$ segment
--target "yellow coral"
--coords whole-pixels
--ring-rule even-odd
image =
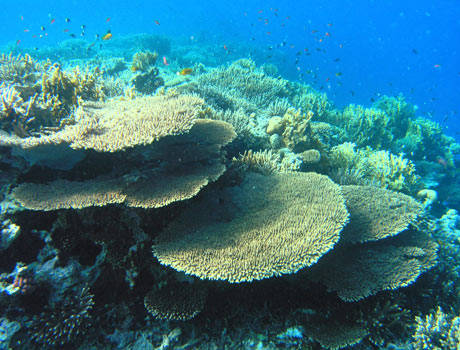
[[[143,51],[135,53],[132,59],[131,70],[131,71],[136,72],[140,71],[141,72],[147,72],[155,63],[157,59],[158,55],[156,52],[152,52],[148,50],[144,51]]]

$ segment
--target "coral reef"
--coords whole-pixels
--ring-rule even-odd
[[[48,346],[61,346],[73,341],[86,332],[91,323],[91,316],[90,312],[94,304],[93,297],[89,292],[87,287],[83,287],[80,292],[73,295],[69,295],[67,299],[62,303],[56,305],[42,313],[31,328],[32,333],[31,338],[36,342]]]
[[[325,94],[305,84],[283,80],[274,64],[257,65],[248,58],[211,69],[235,56],[237,51],[228,51],[224,60],[212,47],[185,40],[176,48],[167,37],[136,35],[114,38],[99,47],[77,39],[63,42],[56,50],[39,49],[33,54],[0,56],[0,184],[1,192],[0,229],[0,348],[39,350],[43,348],[88,349],[340,349],[457,347],[457,315],[460,305],[460,253],[458,213],[447,208],[455,203],[458,184],[455,158],[460,146],[433,121],[416,117],[417,110],[401,97],[382,97],[369,108],[353,105],[336,110]],[[158,55],[168,55],[169,65],[155,65]],[[185,77],[175,74],[186,66],[194,71]],[[412,345],[406,342],[415,327]]]
[[[425,316],[425,318],[416,316],[416,329],[413,336],[414,340],[411,345],[415,349],[445,350],[452,349],[457,349],[460,345],[460,317],[456,317],[450,316],[444,313],[441,308],[438,308],[436,312]]]
[[[324,176],[312,173],[274,173],[269,176],[254,174],[248,175],[242,185],[223,196],[232,200],[228,203],[223,203],[222,208],[227,217],[225,221],[206,210],[210,206],[206,200],[201,206],[196,205],[186,212],[164,232],[159,236],[157,244],[153,246],[153,253],[161,263],[204,279],[225,280],[234,283],[257,280],[296,272],[300,269],[313,264],[337,242],[341,228],[346,223],[348,215],[339,188]]]
[[[196,316],[203,308],[206,301],[207,292],[206,287],[185,282],[174,285],[165,286],[157,290],[150,291],[144,298],[144,305],[151,315],[158,319],[179,320],[187,320]]]

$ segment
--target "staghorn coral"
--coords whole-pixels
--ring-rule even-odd
[[[330,102],[329,102],[325,93],[321,93],[317,91],[311,86],[297,83],[293,83],[293,90],[295,91],[293,99],[293,104],[295,108],[299,108],[305,112],[312,112],[316,120],[327,121],[326,118],[331,112],[332,107]]]
[[[90,312],[94,304],[93,297],[86,286],[78,294],[70,295],[62,302],[56,304],[52,307],[47,307],[45,312],[41,314],[39,318],[35,321],[31,328],[31,337],[35,342],[47,347],[62,346],[68,343],[76,341],[79,337],[85,333],[91,324],[91,317]]]
[[[387,237],[396,235],[406,229],[423,211],[423,206],[412,197],[396,192],[380,188],[359,186],[349,185],[351,186],[342,186],[342,192],[346,201],[347,209],[350,213],[350,221],[341,233],[341,241],[356,243],[379,240]]]
[[[227,199],[221,203],[222,208],[216,208],[215,199],[208,199],[188,209],[158,237],[158,243],[153,246],[153,253],[161,263],[204,279],[224,280],[234,283],[257,280],[295,272],[304,267],[314,264],[320,257],[333,247],[348,216],[339,188],[326,177],[315,173],[274,173],[269,176],[250,173],[241,186],[229,190],[222,197]],[[214,213],[208,212],[211,207]]]
[[[413,232],[409,231],[390,238],[370,243],[350,245],[342,245],[337,247],[307,272],[310,277],[323,283],[331,290],[337,291],[338,296],[345,301],[357,301],[384,290],[392,290],[407,286],[415,281],[420,274],[433,267],[437,262],[437,246],[428,235],[420,232]]]
[[[23,56],[20,54],[15,57],[12,52],[9,55],[3,54],[0,57],[0,81],[7,82],[15,84],[20,84],[35,83],[37,77],[36,76],[37,72],[43,69],[43,66],[33,60],[29,54],[26,54]],[[45,66],[49,64],[47,61],[44,65]]]
[[[391,143],[393,137],[390,128],[391,120],[385,112],[379,109],[373,108],[368,109],[358,105],[350,105],[344,109],[343,113],[338,115],[341,118],[334,123],[339,126],[345,129],[348,135],[349,139],[356,143],[360,147],[370,146],[375,149],[378,149],[388,147]]]
[[[3,82],[0,86],[0,129],[7,131],[13,131],[15,123],[16,118],[22,114],[26,113],[25,105],[23,100],[16,89],[14,85],[6,85]]]
[[[207,288],[201,284],[193,283],[183,282],[181,283],[173,283],[173,285],[166,285],[159,289],[152,290],[145,296],[144,301],[145,307],[150,314],[157,319],[176,320],[181,320],[183,321],[191,319],[201,312],[206,302],[207,296]]]
[[[359,307],[357,311],[359,315],[358,323],[366,329],[368,333],[366,340],[376,347],[381,347],[390,341],[395,339],[402,335],[408,336],[411,323],[411,318],[409,310],[402,308],[399,302],[393,297],[383,296],[381,300],[377,300],[377,302],[365,303],[363,307]]]
[[[419,177],[416,173],[414,163],[401,155],[397,156],[387,151],[375,151],[370,148],[355,150],[356,144],[347,142],[332,148],[329,154],[329,162],[336,173],[338,168],[347,169],[360,175],[359,177],[379,183],[381,187],[388,188],[394,190],[412,192],[417,193],[418,187],[422,185],[419,181]]]
[[[374,108],[381,110],[389,117],[390,121],[391,133],[395,140],[402,138],[406,133],[410,119],[414,119],[417,108],[408,104],[401,93],[396,97],[381,96],[373,105],[373,109]]]
[[[416,316],[416,329],[413,335],[414,340],[411,344],[413,349],[444,350],[458,349],[460,346],[460,317],[455,317],[444,313],[440,307],[438,307],[436,313],[431,313],[424,318]]]
[[[295,170],[293,165],[280,159],[280,156],[274,153],[270,150],[268,150],[253,152],[252,150],[248,150],[241,154],[240,154],[238,158],[233,158],[232,162],[234,166],[241,167],[246,170],[262,174],[267,175],[271,174],[275,172],[287,172]]]

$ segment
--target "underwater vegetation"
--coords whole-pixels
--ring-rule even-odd
[[[0,168],[1,207],[0,266],[0,349],[302,349],[451,349],[459,347],[460,271],[460,218],[456,209],[460,191],[452,185],[459,176],[457,156],[460,146],[433,121],[417,116],[417,109],[406,102],[403,96],[379,98],[372,106],[349,105],[341,110],[313,87],[279,77],[275,66],[259,65],[246,58],[215,67],[206,62],[187,62],[187,69],[173,59],[166,64],[157,58],[170,51],[184,52],[166,41],[142,36],[135,46],[132,38],[111,39],[112,49],[120,55],[83,56],[74,61],[53,62],[53,57],[4,54],[0,61]]]

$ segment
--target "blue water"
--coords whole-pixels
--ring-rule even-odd
[[[409,102],[418,106],[420,115],[429,116],[443,125],[447,134],[460,139],[460,52],[460,5],[458,1],[430,1],[422,0],[402,1],[331,0],[326,2],[312,1],[265,1],[235,0],[231,2],[207,1],[88,1],[36,1],[4,2],[0,17],[3,28],[0,45],[38,47],[58,45],[73,32],[80,39],[81,25],[86,25],[84,39],[91,41],[96,33],[102,35],[109,30],[116,36],[137,33],[162,34],[173,37],[195,38],[199,35],[222,45],[222,52],[225,53],[224,45],[230,53],[241,43],[266,50],[266,61],[270,62],[272,50],[282,50],[287,56],[283,62],[275,62],[285,78],[304,81],[326,91],[330,99],[339,107],[352,103],[368,105],[381,94],[392,95],[403,94]]]

